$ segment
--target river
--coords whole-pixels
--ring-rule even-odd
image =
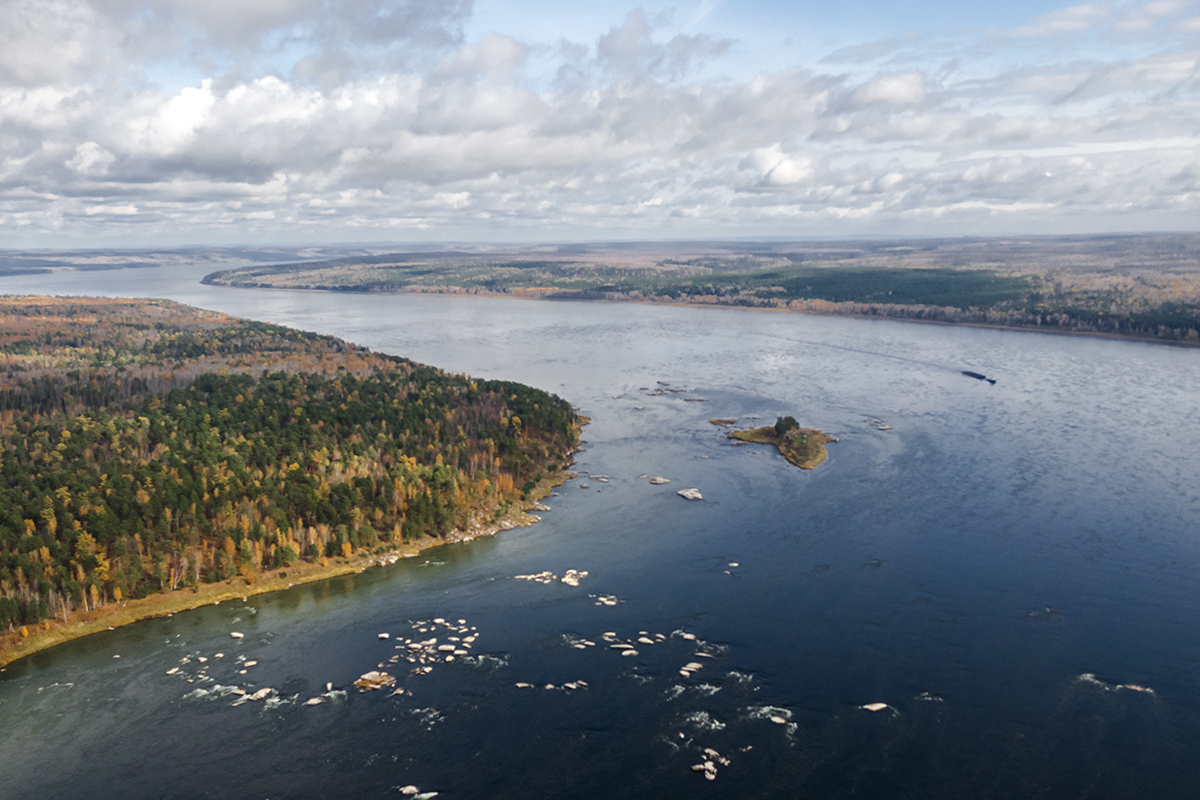
[[[200,267],[0,277],[0,292],[155,296],[328,334],[457,372],[522,381],[555,392],[590,418],[574,479],[547,500],[542,523],[351,576],[178,614],[78,640],[10,665],[0,676],[0,794],[7,798],[385,798],[410,785],[445,798],[1192,797],[1200,790],[1200,482],[1200,351],[1134,342],[751,311],[566,302],[238,290],[200,285]],[[734,446],[708,418],[733,417],[763,425],[788,414],[840,438],[817,471],[796,470],[765,445]],[[416,676],[388,664],[405,637],[449,637],[448,625],[474,630],[474,654]],[[382,663],[406,693],[357,692],[351,682]],[[514,579],[518,574],[587,570],[578,587]],[[272,698],[235,706],[236,693],[266,687]],[[704,501],[686,502],[675,490],[700,488]],[[691,768],[708,760],[717,770],[712,781]],[[962,369],[993,376],[995,385],[963,376]],[[605,637],[637,648],[625,657]]]

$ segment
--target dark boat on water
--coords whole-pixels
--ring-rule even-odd
[[[982,374],[976,372],[963,370],[962,374],[975,379],[988,381],[990,384],[994,385],[997,380],[989,378]]]

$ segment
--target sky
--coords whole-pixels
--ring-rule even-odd
[[[1066,4],[1025,0],[988,4],[943,0],[852,0],[838,4],[757,0],[630,4],[534,0],[0,0],[0,248],[407,242],[539,242],[786,237],[1017,235],[1200,230],[1200,0]]]

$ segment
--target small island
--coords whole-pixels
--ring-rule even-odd
[[[770,444],[776,447],[782,456],[791,463],[803,469],[814,469],[826,460],[827,453],[823,445],[836,439],[818,430],[802,428],[792,416],[779,417],[774,425],[757,428],[729,432],[726,437],[744,442]]]

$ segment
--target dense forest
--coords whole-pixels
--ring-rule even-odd
[[[474,380],[321,336],[158,301],[0,297],[0,630],[72,615],[107,603],[236,579],[252,584],[264,571],[285,570],[300,560],[325,563],[427,536],[437,537],[485,520],[567,465],[578,436],[577,418],[564,399],[511,382]]]

